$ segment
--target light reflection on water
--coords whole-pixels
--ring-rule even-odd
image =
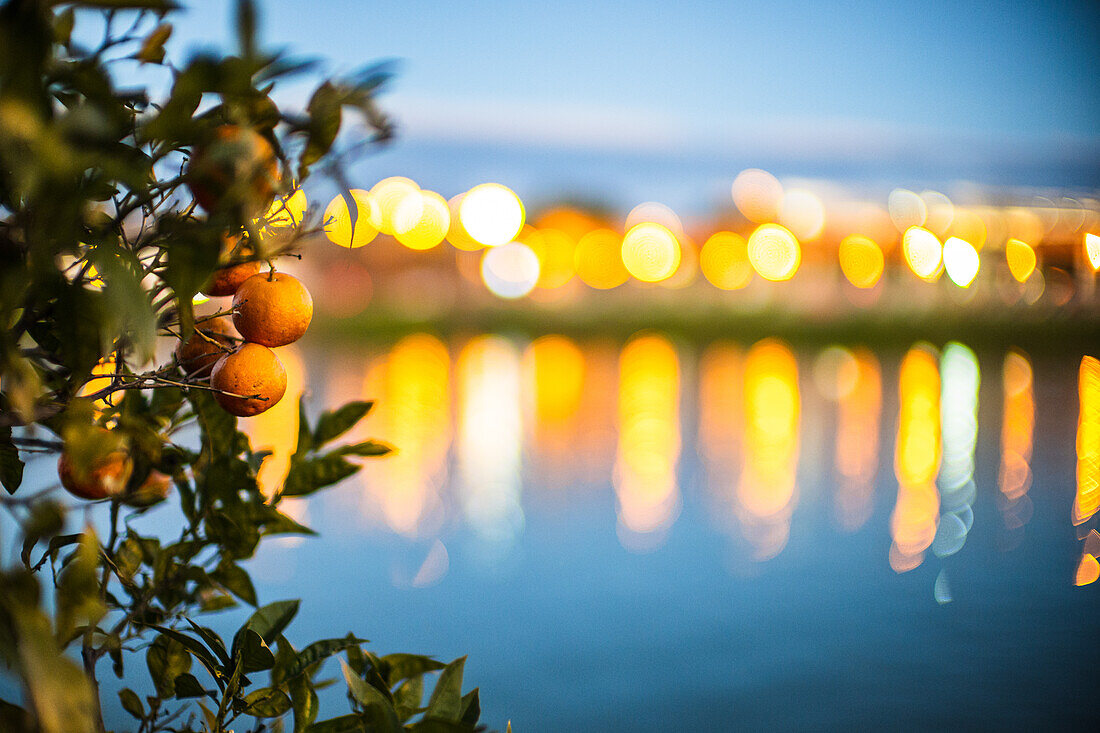
[[[396,455],[368,462],[356,481],[317,498],[320,511],[309,519],[323,537],[302,544],[301,568],[331,550],[362,560],[316,574],[320,587],[361,579],[370,591],[342,590],[326,613],[339,615],[350,598],[362,601],[383,645],[445,655],[469,652],[490,723],[502,728],[505,714],[535,730],[571,729],[581,721],[605,721],[604,729],[668,729],[677,704],[707,689],[721,701],[738,700],[745,721],[803,727],[836,717],[790,712],[776,719],[786,685],[822,685],[830,664],[870,659],[877,669],[848,668],[847,699],[824,691],[816,698],[868,723],[889,723],[889,716],[859,715],[859,694],[890,693],[895,714],[910,713],[926,693],[897,691],[925,674],[944,699],[965,688],[957,675],[981,677],[990,666],[1018,655],[1034,675],[1063,670],[1075,680],[1100,662],[1094,588],[1074,589],[1100,577],[1100,536],[1093,530],[1100,465],[1100,361],[1047,356],[1044,370],[1021,350],[976,354],[963,344],[916,344],[902,353],[857,347],[793,348],[781,341],[689,343],[648,331],[621,343],[547,336],[531,340],[491,335],[445,339],[420,333],[307,363],[324,405],[355,398],[378,400],[354,438],[377,437],[398,446]],[[668,659],[681,654],[699,667],[670,661],[680,677],[651,726],[607,712],[607,700],[645,700],[613,671],[619,663],[643,680],[652,654]],[[1016,720],[1024,706],[1051,713],[1034,698],[1041,683],[974,710],[974,721]],[[566,685],[556,670],[562,653],[577,666],[578,688]],[[714,728],[705,704],[691,720]],[[912,661],[928,655],[931,672]],[[1063,680],[1064,696],[1079,688]]]

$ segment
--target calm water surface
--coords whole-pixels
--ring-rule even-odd
[[[690,344],[649,333],[623,343],[489,335],[443,340],[425,333],[345,351],[288,355],[292,386],[308,377],[315,407],[364,397],[379,401],[357,437],[381,437],[399,448],[397,455],[368,463],[361,475],[297,509],[323,537],[269,546],[251,565],[263,598],[306,597],[295,633],[302,639],[360,631],[379,651],[418,651],[448,659],[468,653],[467,686],[481,686],[484,722],[501,729],[509,718],[517,731],[790,729],[1087,727],[1099,718],[1100,613],[1095,577],[1100,535],[1089,538],[1100,470],[1100,375],[1080,352],[1030,357],[1018,351],[975,353],[961,343],[875,351],[859,348],[797,349],[780,342]],[[293,410],[248,422],[255,443],[287,446],[294,429]]]

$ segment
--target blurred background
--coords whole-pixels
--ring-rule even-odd
[[[298,510],[322,537],[263,551],[251,565],[263,598],[305,597],[300,632],[331,636],[362,628],[378,649],[469,657],[467,684],[481,686],[485,722],[518,730],[677,730],[1080,726],[1097,719],[1099,534],[1093,529],[1100,496],[1100,329],[1095,275],[1100,262],[1100,11],[1094,3],[937,2],[913,3],[476,3],[263,2],[263,41],[321,59],[332,74],[391,58],[395,75],[380,103],[397,123],[398,137],[380,152],[347,157],[342,180],[317,178],[285,204],[289,217],[321,229],[292,269],[310,286],[319,308],[315,325],[299,345],[282,349],[292,385],[316,409],[358,397],[379,401],[362,434],[391,442],[398,452]],[[229,7],[195,1],[172,37],[175,53],[231,44]],[[276,482],[296,435],[295,398],[244,423],[256,446],[273,448],[267,480]],[[276,92],[284,102],[305,104],[294,84]]]

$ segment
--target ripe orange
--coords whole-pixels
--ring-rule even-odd
[[[63,487],[71,494],[82,499],[95,500],[121,495],[125,490],[133,470],[133,462],[128,451],[118,449],[95,458],[84,472],[78,470],[68,452],[63,451],[58,461],[58,474]]]
[[[230,347],[232,343],[229,320],[224,316],[197,323],[196,330],[185,342],[178,344],[175,353],[177,361],[186,374],[193,377],[207,376],[218,359],[226,353],[225,347]],[[200,335],[200,331],[217,343],[213,343]]]
[[[254,130],[236,125],[226,124],[216,128],[212,141],[195,147],[187,169],[188,185],[195,199],[206,211],[211,212],[223,205],[243,205],[250,215],[265,210],[273,200],[280,177],[278,160],[269,141]]]
[[[246,280],[261,271],[263,263],[255,261],[220,268],[213,273],[211,277],[203,287],[202,291],[205,295],[218,297],[234,295],[241,284]]]
[[[313,303],[309,292],[301,282],[292,276],[284,273],[266,274],[262,273],[251,277],[238,288],[233,301],[234,312],[233,323],[245,340],[270,347],[276,347],[293,343],[305,333],[312,319]]]
[[[211,386],[221,391],[214,395],[221,407],[231,414],[241,417],[253,416],[273,407],[282,398],[287,386],[287,375],[283,365],[269,348],[260,344],[246,342],[234,353],[224,356],[216,363],[211,374]]]

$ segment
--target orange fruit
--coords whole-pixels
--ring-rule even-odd
[[[172,485],[172,477],[153,468],[141,485],[128,492],[122,497],[122,501],[129,506],[140,507],[145,507],[153,505],[163,500],[167,497]]]
[[[271,349],[259,344],[246,342],[234,353],[223,356],[215,365],[211,374],[211,386],[220,391],[213,394],[223,409],[232,414],[241,417],[253,416],[273,407],[282,398],[287,386],[286,370]]]
[[[58,460],[58,474],[63,487],[72,495],[87,500],[96,500],[120,495],[124,492],[133,470],[133,463],[128,451],[120,449],[96,457],[85,471],[79,471],[68,453],[64,450]]]
[[[247,341],[270,347],[276,347],[293,343],[305,333],[312,319],[313,303],[309,292],[301,282],[292,276],[284,273],[262,274],[252,276],[239,286],[233,301],[233,322],[243,338]]]
[[[210,213],[223,205],[242,205],[251,214],[265,210],[273,200],[280,177],[278,160],[269,141],[253,129],[236,125],[226,124],[215,129],[212,141],[194,147],[187,171],[188,186],[197,203]]]
[[[185,341],[178,344],[175,353],[177,362],[187,375],[194,377],[207,376],[218,359],[226,353],[225,347],[232,346],[230,323],[224,316],[196,323],[196,331]],[[199,334],[200,331],[216,343],[213,343]]]
[[[213,273],[211,277],[203,287],[202,291],[205,295],[218,297],[234,295],[241,284],[249,278],[261,272],[264,263],[253,261],[220,268]]]

